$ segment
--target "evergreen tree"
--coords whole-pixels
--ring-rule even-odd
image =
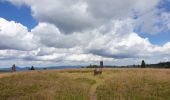
[[[144,59],[143,61],[142,59],[141,68],[145,68],[146,65]]]
[[[30,70],[35,70],[33,65]]]

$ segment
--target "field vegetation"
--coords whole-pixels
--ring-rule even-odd
[[[73,69],[57,70],[35,71],[22,72],[10,73],[0,73],[0,100],[170,100],[170,69],[137,69],[104,69],[102,75],[94,76],[93,73],[93,69]]]

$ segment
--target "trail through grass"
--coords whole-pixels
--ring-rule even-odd
[[[93,78],[97,81],[96,82],[95,84],[91,86],[90,93],[90,100],[97,100],[97,87],[103,84],[103,79],[98,77],[101,77],[99,76],[95,76],[95,78]]]

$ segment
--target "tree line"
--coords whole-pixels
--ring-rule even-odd
[[[106,66],[106,65],[103,67],[108,68],[170,68],[170,62],[162,62],[155,64],[147,64],[146,65],[145,60],[142,60],[140,65],[135,65],[121,66]],[[98,68],[101,66],[97,65],[90,65],[86,67],[82,67],[85,68]]]

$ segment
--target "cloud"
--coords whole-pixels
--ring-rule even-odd
[[[158,50],[165,50],[165,48],[168,48],[167,44],[166,44],[162,47],[155,45],[151,44],[148,38],[144,38],[140,37],[137,33],[133,32],[133,29],[134,21],[130,19],[125,19],[127,20],[114,20],[110,22],[99,27],[89,31],[85,31],[84,33],[78,33],[76,32],[72,34],[63,34],[58,28],[51,24],[44,23],[40,23],[36,28],[32,30],[32,32],[39,41],[41,44],[51,48],[52,53],[60,52],[61,53],[65,53],[66,55],[67,56],[78,55],[78,58],[82,56],[79,55],[86,55],[86,57],[88,57],[90,53],[91,54],[97,57],[97,56],[105,58],[112,58],[117,59],[132,58],[151,57],[156,52],[161,52]],[[61,52],[62,49],[65,52]],[[54,49],[56,48],[57,50]],[[47,54],[49,53],[44,53]]]
[[[49,2],[50,1],[44,0],[39,1],[31,0],[20,1],[16,0],[11,0],[12,3],[19,5],[23,4],[22,3],[27,5],[30,6],[30,7],[32,11],[32,16],[33,16],[38,20],[41,22],[46,22],[55,24],[56,26],[60,28],[62,32],[68,33],[76,31],[80,31],[86,29],[95,25],[96,23],[95,19],[87,12],[86,11],[87,6],[86,3],[81,0],[71,0],[73,1],[65,0],[53,0]],[[66,5],[68,6],[65,6]],[[45,6],[47,7],[44,7]]]
[[[160,1],[158,0],[118,0],[120,1],[112,0],[50,0],[52,1],[44,0],[7,0],[18,6],[26,5],[30,7],[32,12],[32,16],[38,20],[39,24],[29,31],[26,27],[19,23],[12,21],[8,21],[3,18],[0,18],[0,59],[6,61],[10,61],[10,64],[18,60],[20,65],[27,64],[53,65],[72,64],[86,64],[95,63],[100,60],[104,60],[108,64],[126,64],[139,63],[139,60],[146,59],[150,62],[155,62],[157,58],[165,60],[170,59],[168,58],[170,47],[170,43],[168,42],[161,46],[153,44],[150,42],[149,38],[145,38],[141,37],[139,33],[133,31],[137,28],[139,28],[141,32],[153,33],[157,33],[170,28],[169,22],[169,18],[170,14],[167,12],[161,12],[157,7]]]
[[[45,23],[41,23],[35,27],[32,31],[32,32],[37,40],[43,44],[50,47],[63,48],[70,48],[76,46],[78,39],[78,34],[66,35],[61,33],[58,28],[51,24]]]
[[[20,24],[13,21],[8,21],[2,18],[0,18],[0,38],[1,36],[0,43],[0,49],[8,49],[23,50],[31,50],[36,48],[36,45],[33,39],[32,40],[33,35],[29,32],[28,31],[26,27]]]
[[[160,0],[127,0],[118,0],[120,1],[114,0],[51,0],[50,2],[47,0],[6,0],[12,2],[13,4],[21,6],[22,5],[26,5],[30,7],[32,12],[32,16],[41,22],[51,23],[58,27],[63,33],[69,33],[80,32],[86,30],[95,28],[111,21],[112,20],[131,18],[134,18],[134,16],[140,17],[147,16],[147,14],[154,12],[152,11],[157,9],[158,4],[159,6]],[[153,22],[149,20],[148,24],[150,21],[152,25],[149,25],[153,27]],[[157,15],[155,16],[151,16],[151,19],[157,17]],[[142,20],[140,24],[142,23],[143,19],[142,17],[141,21]],[[144,27],[143,30],[148,27]]]
[[[148,61],[152,60],[158,57],[167,60],[167,56],[170,49],[170,44],[169,42],[162,46],[155,45],[151,44],[148,38],[144,38],[140,37],[137,33],[133,32],[133,28],[134,22],[132,19],[127,19],[125,20],[113,20],[110,22],[92,30],[86,31],[83,33],[63,34],[55,25],[47,23],[40,23],[33,29],[28,33],[32,35],[32,39],[37,41],[33,44],[38,46],[38,48],[34,50],[29,50],[25,49],[19,50],[6,50],[2,49],[0,52],[1,60],[8,61],[16,63],[16,60],[19,60],[18,64],[22,65],[23,64],[33,64],[46,65],[47,63],[50,65],[56,65],[54,64],[62,65],[62,63],[75,65],[80,64],[85,64],[96,63],[100,60],[104,60],[108,64],[112,64],[113,62],[116,64],[122,64],[139,63],[135,60],[144,58],[149,60]],[[61,44],[62,41],[62,46]],[[20,43],[15,43],[18,44]]]
[[[106,19],[119,18],[117,19],[123,18],[132,17],[134,16],[134,12],[137,12],[138,14],[142,14],[150,10],[151,10],[157,6],[159,2],[159,0],[149,0],[151,1],[143,0],[118,0],[120,1],[114,0],[86,0],[88,4],[88,11],[92,13],[95,17],[108,18]]]

